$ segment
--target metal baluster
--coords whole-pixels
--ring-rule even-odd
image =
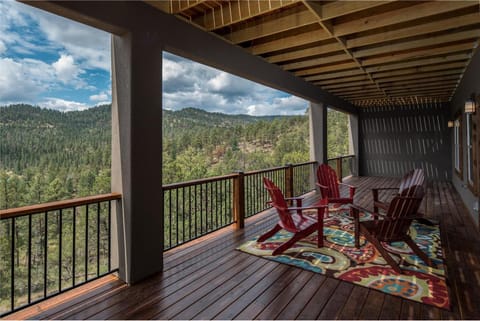
[[[86,207],[85,222],[85,263],[84,261],[85,274],[84,278],[86,282],[88,278],[88,260],[89,256],[88,249],[88,235],[89,215],[89,206],[87,203]]]
[[[111,270],[111,201],[108,201],[108,227],[107,225],[108,235],[108,272],[112,271]]]
[[[59,292],[61,292],[62,286],[61,282],[62,280],[62,240],[63,228],[62,230],[63,224],[63,220],[62,209],[60,209],[58,214],[59,216],[59,268],[58,266],[59,274],[58,278],[59,284]]]
[[[175,204],[176,204],[175,208],[176,226],[176,245],[180,244],[179,243],[179,214],[178,207],[179,209],[178,192],[178,188],[176,188],[175,191]]]
[[[47,271],[48,251],[48,212],[46,211],[44,215],[44,297],[48,296],[47,295],[47,286],[48,280],[47,282],[48,276]]]
[[[73,265],[72,268],[72,272],[73,276],[72,285],[75,286],[76,280],[76,208],[74,205],[73,210],[72,225],[73,223],[72,230],[73,235],[72,240],[72,253],[73,251],[72,257],[72,261]]]
[[[100,274],[100,202],[98,202],[97,205],[97,278]]]
[[[15,275],[14,271],[15,253],[15,227],[16,229],[15,222],[16,218],[11,218],[11,232],[12,230],[11,237],[11,295],[11,310],[14,310],[15,305],[14,301],[15,293]]]
[[[27,282],[28,294],[27,293],[28,299],[28,304],[32,303],[31,302],[31,278],[32,252],[32,214],[31,214],[29,215],[28,216],[28,278]]]

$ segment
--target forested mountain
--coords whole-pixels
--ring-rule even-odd
[[[27,105],[0,106],[0,209],[110,192],[111,135],[111,106],[106,105],[75,112],[60,112]],[[225,174],[238,170],[246,171],[308,161],[309,157],[308,146],[308,116],[275,116],[257,117],[245,115],[229,115],[208,112],[193,108],[186,108],[179,111],[163,110],[163,184]],[[347,119],[344,114],[329,112],[329,158],[348,153],[348,126]]]

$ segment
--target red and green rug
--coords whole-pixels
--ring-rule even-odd
[[[450,309],[450,303],[444,268],[439,229],[437,225],[429,226],[415,222],[411,225],[410,234],[413,239],[419,246],[433,261],[435,268],[429,267],[411,251],[409,247],[401,241],[389,245],[384,244],[395,260],[400,263],[403,274],[396,273],[385,261],[374,246],[361,237],[361,246],[358,250],[354,245],[354,236],[353,223],[349,216],[347,211],[340,211],[329,216],[324,222],[324,247],[316,248],[317,233],[314,233],[298,242],[291,248],[287,250],[281,255],[271,256],[273,250],[291,237],[291,232],[281,231],[263,243],[257,243],[256,238],[242,245],[238,249],[244,252],[311,271],[404,298],[446,309]],[[367,214],[361,219],[372,219]]]

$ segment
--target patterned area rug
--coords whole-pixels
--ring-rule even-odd
[[[433,261],[435,268],[429,267],[402,242],[393,243],[385,246],[399,264],[404,274],[397,274],[385,261],[373,245],[361,237],[359,250],[354,245],[354,232],[353,223],[346,210],[331,214],[324,222],[324,235],[325,239],[323,248],[316,248],[317,233],[314,233],[298,242],[291,248],[287,250],[281,255],[271,256],[272,250],[291,237],[291,233],[283,230],[264,242],[258,244],[255,238],[239,247],[238,250],[268,259],[298,267],[366,287],[378,290],[389,294],[446,309],[450,309],[450,303],[444,270],[443,260],[439,229],[437,225],[429,226],[415,222],[411,225],[410,234],[413,239],[419,246]],[[372,219],[369,215],[362,214],[362,219]]]

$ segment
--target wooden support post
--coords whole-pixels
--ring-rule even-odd
[[[336,168],[337,176],[339,181],[342,182],[343,177],[342,168],[342,162],[343,158],[342,157],[338,157],[337,159],[336,157]]]
[[[238,176],[234,178],[233,191],[233,211],[235,224],[237,229],[244,228],[245,210],[245,200],[244,177],[244,172],[238,171]]]
[[[294,197],[294,185],[293,181],[294,177],[293,170],[293,165],[291,164],[286,164],[285,171],[285,196],[288,198]]]

